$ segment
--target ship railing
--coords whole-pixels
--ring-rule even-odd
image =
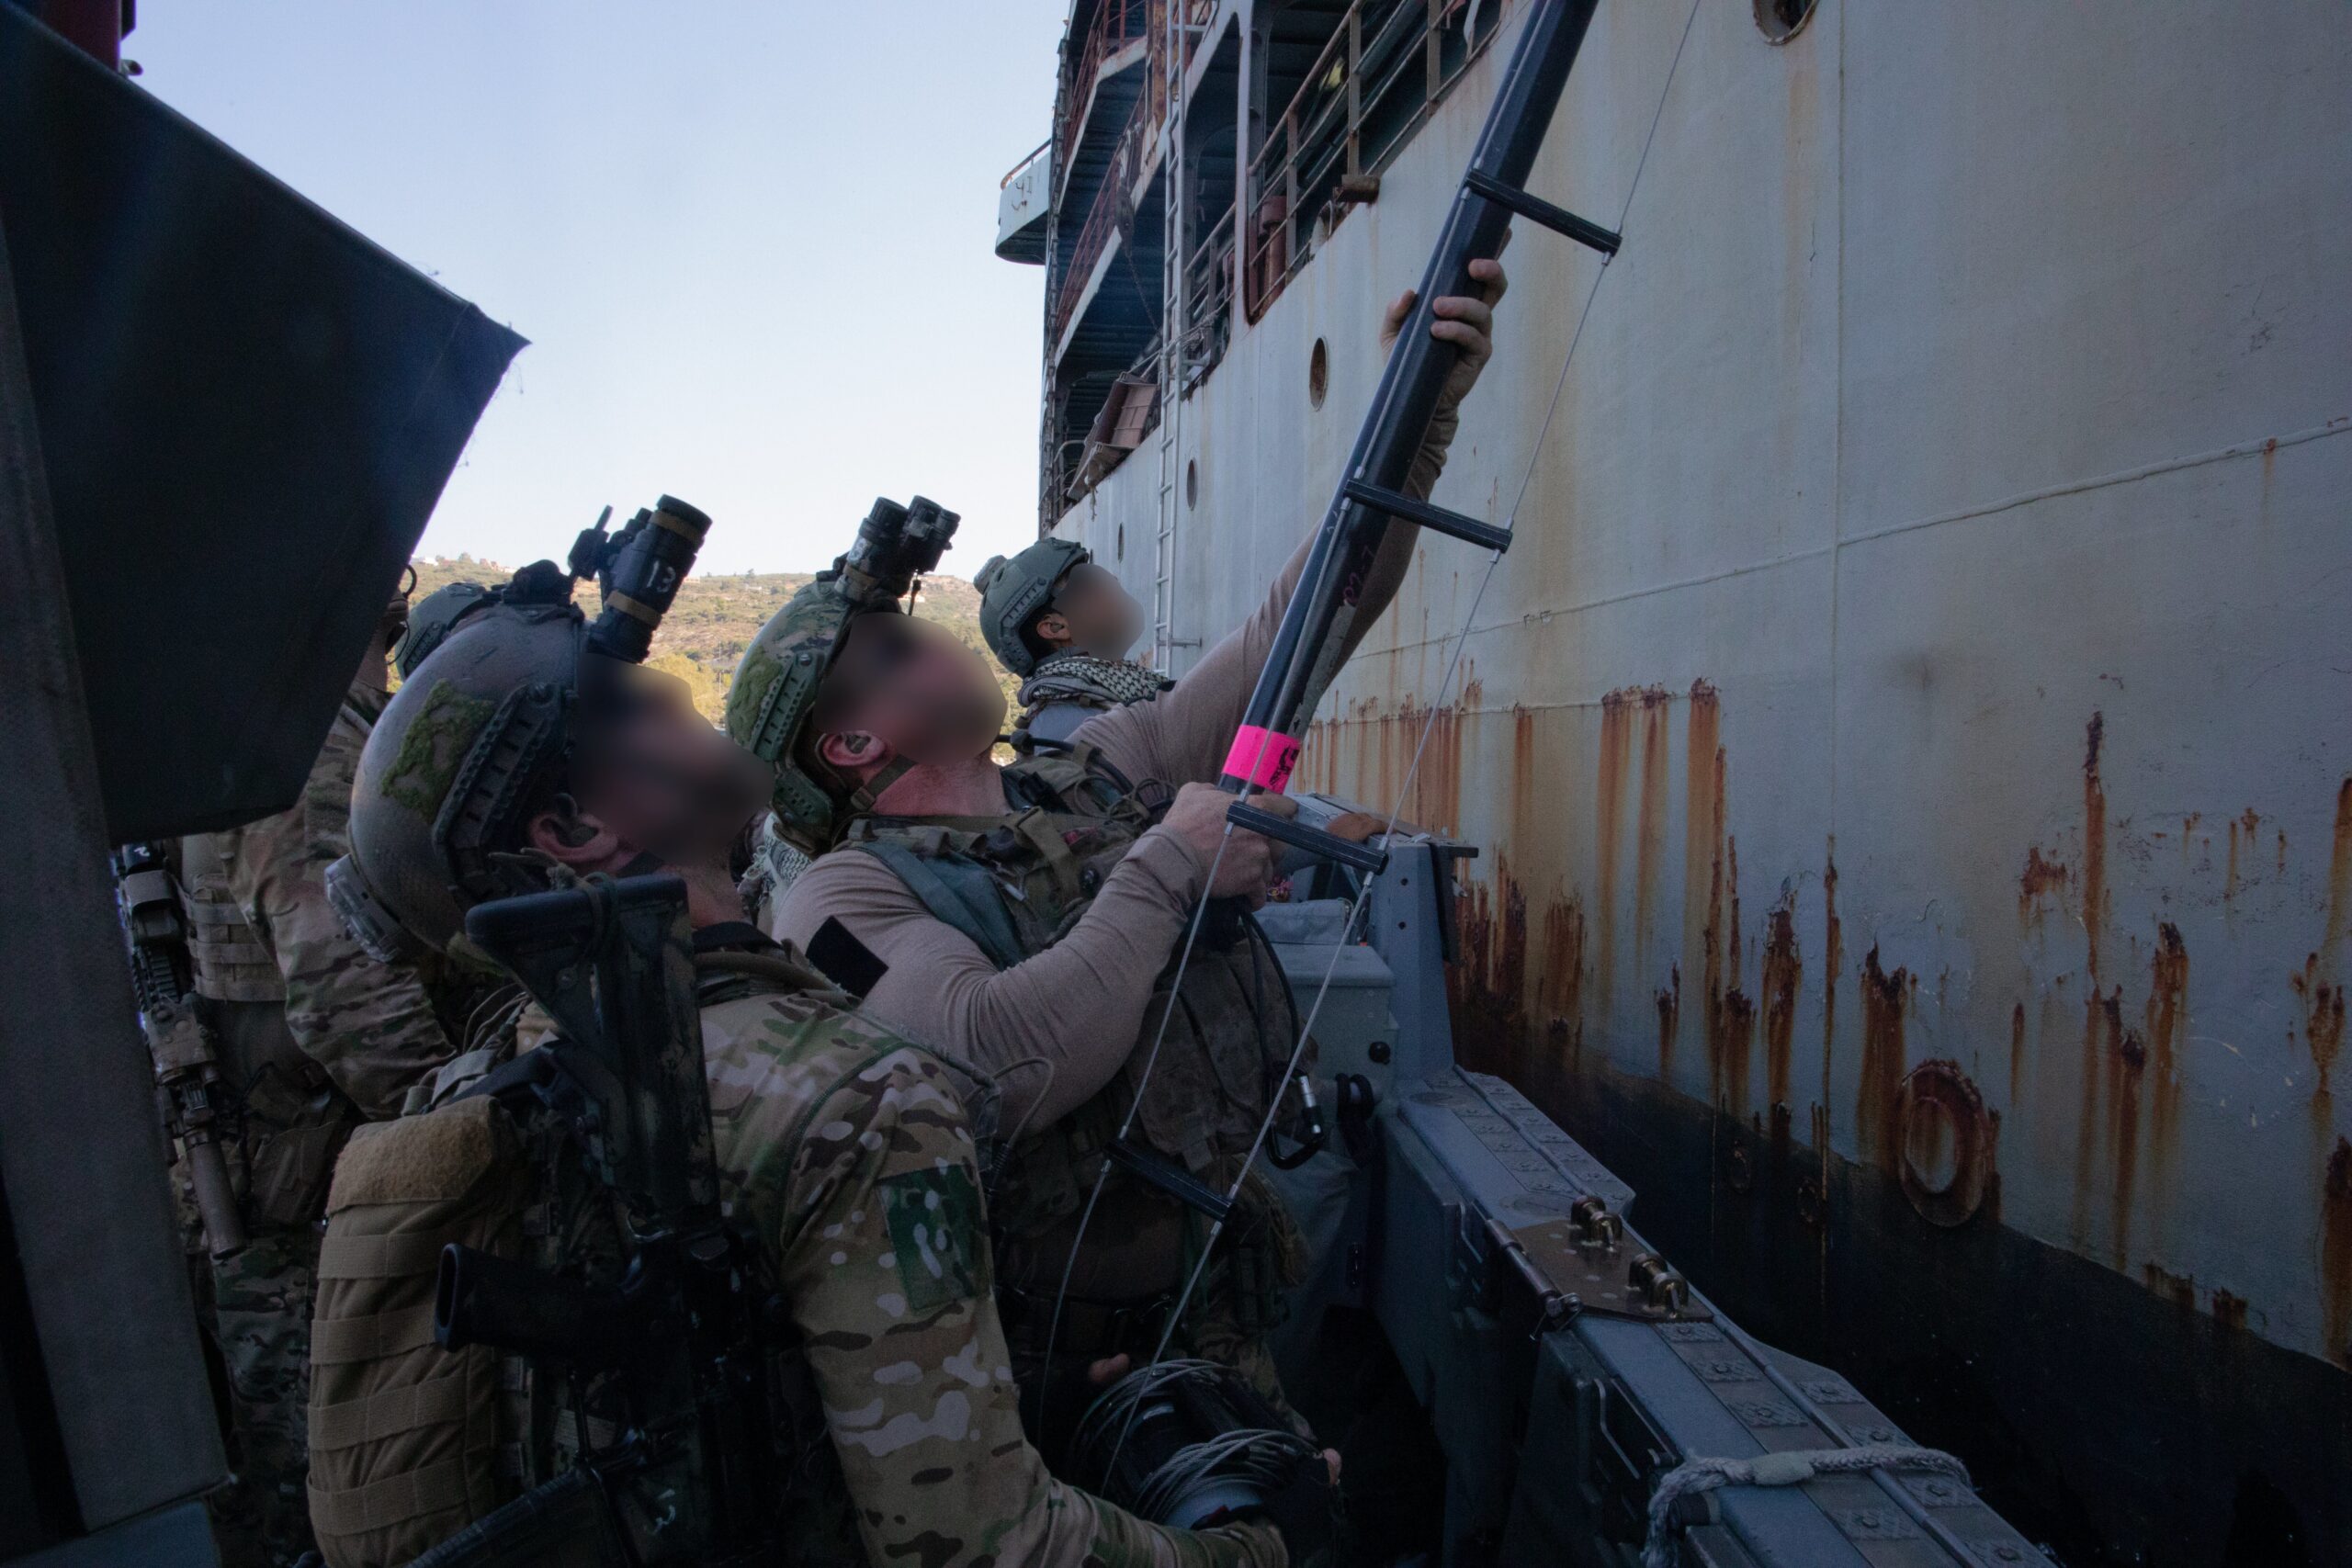
[[[1091,208],[1072,245],[1069,257],[1060,277],[1049,320],[1049,344],[1057,344],[1070,317],[1083,297],[1098,261],[1120,227],[1119,214],[1125,209],[1131,228],[1135,218],[1133,186],[1145,140],[1152,131],[1144,103],[1139,102],[1112,158],[1110,167],[1096,192]]]
[[[1236,238],[1238,206],[1229,207],[1187,259],[1183,271],[1185,339],[1186,392],[1206,376],[1220,359],[1230,336],[1238,251]]]
[[[1000,190],[1005,189],[1019,175],[1039,158],[1048,152],[1053,144],[1050,137],[1013,164],[1000,180]]]
[[[1255,322],[1352,207],[1377,199],[1379,169],[1402,147],[1497,31],[1494,5],[1473,6],[1469,0],[1354,0],[1288,104],[1273,121],[1248,172],[1249,241],[1241,276],[1247,316]]]
[[[1136,102],[1058,284],[1050,320],[1052,337],[1057,341],[1116,225],[1120,209],[1136,199],[1135,186],[1158,154],[1169,102],[1168,88],[1170,73],[1164,69],[1167,9],[1162,0],[1128,0],[1129,4],[1148,4],[1151,56],[1147,86]],[[1187,68],[1217,7],[1216,0],[1177,0],[1182,23],[1182,51]],[[1067,121],[1061,143],[1066,154],[1078,125],[1075,116]],[[1081,76],[1069,91],[1082,96],[1091,79]]]
[[[1056,139],[1064,150],[1072,149],[1091,101],[1097,74],[1105,60],[1136,42],[1158,37],[1161,0],[1102,0],[1083,42],[1071,57],[1062,84],[1063,117]]]

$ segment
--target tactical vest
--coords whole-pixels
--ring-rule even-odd
[[[276,955],[251,926],[235,898],[230,873],[239,842],[233,834],[203,834],[185,839],[179,845],[182,905],[188,920],[191,976],[202,1016],[215,1037],[237,1133],[230,1146],[231,1172],[252,1226],[281,1229],[315,1224],[335,1158],[359,1114],[321,1066],[300,1048],[286,1021],[286,987]]]
[[[196,994],[212,1000],[284,1004],[287,990],[274,954],[249,925],[234,897],[228,869],[236,846],[233,834],[202,834],[183,840],[181,879],[184,908],[189,923],[189,954]]]
[[[1006,1152],[990,1201],[994,1227],[1008,1235],[1035,1237],[1078,1213],[1129,1109],[1165,1014],[1168,1027],[1142,1099],[1136,1127],[1148,1147],[1220,1190],[1230,1181],[1256,1135],[1301,1023],[1279,962],[1254,920],[1247,920],[1241,941],[1221,949],[1196,943],[1178,985],[1174,953],[1161,972],[1122,1071],[1104,1090],[1050,1128],[1030,1132]],[[865,818],[853,822],[842,848],[873,855],[891,870],[935,917],[967,935],[1001,971],[1044,952],[1069,932],[1158,813],[1091,748],[1078,746],[1056,754],[1035,753],[1002,770],[1008,796],[1024,808],[992,818]]]
[[[543,1114],[513,1115],[478,1077],[421,1112],[359,1128],[336,1170],[320,1263],[311,1354],[310,1486],[312,1525],[328,1568],[390,1568],[445,1540],[506,1501],[569,1469],[582,1450],[609,1447],[620,1435],[607,1421],[581,1412],[566,1369],[479,1346],[446,1352],[433,1341],[435,1279],[441,1247],[453,1242],[596,1283],[617,1281],[628,1266],[625,1224],[613,1197],[586,1174],[571,1133]],[[811,1375],[798,1348],[780,1343],[769,1352],[769,1377],[795,1548],[788,1562],[844,1560],[832,1546],[855,1540],[854,1519],[827,1517],[818,1500],[845,1498]],[[698,960],[697,999],[704,1009],[790,987]],[[629,1560],[616,1544],[609,1561]]]

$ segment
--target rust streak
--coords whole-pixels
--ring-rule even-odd
[[[2153,1260],[2143,1265],[2143,1280],[2150,1291],[2171,1301],[2175,1305],[2188,1311],[2197,1310],[2197,1295],[2194,1277],[2167,1270]]]
[[[1905,1012],[1912,982],[1907,971],[1899,965],[1891,975],[1882,971],[1877,945],[1873,943],[1865,959],[1862,979],[1863,1052],[1857,1101],[1857,1134],[1865,1157],[1874,1157],[1883,1168],[1894,1170],[1895,1156],[1894,1106],[1905,1063]]]
[[[2339,1134],[2326,1163],[2323,1187],[2320,1262],[2322,1302],[2323,1352],[2338,1365],[2352,1367],[2352,1144]]]
[[[2086,998],[2081,1064],[2082,1079],[2078,1107],[2072,1239],[2078,1252],[2087,1242],[2087,1207],[2098,1142],[2101,1063],[2120,1057],[2123,1044],[2120,986],[2103,996],[2095,987]]]
[[[2100,755],[2103,740],[2103,713],[2095,711],[2087,724],[2084,783],[2085,820],[2082,862],[2082,918],[2087,940],[2087,970],[2092,991],[2097,991],[2100,981],[2100,933],[2107,911],[2106,861],[2106,803],[2100,772]]]
[[[2019,918],[2021,925],[2030,925],[2041,914],[2041,899],[2045,893],[2063,897],[2070,876],[2069,869],[2063,861],[2045,859],[2038,847],[2030,846],[2028,860],[2019,879]]]
[[[1596,941],[1594,976],[1598,1000],[1605,1018],[1613,985],[1618,840],[1623,795],[1628,769],[1632,703],[1638,694],[1626,689],[1609,693],[1602,699],[1601,730],[1594,799],[1594,835],[1597,861],[1593,918]]]
[[[1713,948],[1716,923],[1713,890],[1719,880],[1724,764],[1720,737],[1720,707],[1716,691],[1702,679],[1691,687],[1686,746],[1686,793],[1683,959],[1703,976],[1712,998],[1716,972]]]
[[[2021,1088],[2027,1026],[2025,1006],[2021,1000],[2015,1004],[2012,1014],[2009,1066],[2009,1100],[2012,1110],[2021,1102]]]
[[[2311,953],[2301,972],[2290,975],[2290,986],[2302,1002],[2304,1017],[2304,1037],[2316,1074],[2314,1099],[2324,1100],[2331,1094],[2331,1075],[2344,1043],[2346,1013],[2344,989],[2330,983],[2321,953]]]
[[[1457,894],[1457,933],[1459,962],[1447,970],[1447,986],[1456,1021],[1456,1042],[1466,1066],[1508,1073],[1521,1067],[1527,1036],[1524,1005],[1527,925],[1525,898],[1506,861],[1498,856],[1492,890],[1484,883],[1469,885]]]
[[[1636,826],[1636,876],[1634,925],[1634,974],[1645,976],[1653,955],[1654,917],[1662,854],[1668,784],[1667,726],[1671,695],[1662,687],[1653,686],[1639,693],[1642,710],[1642,769]]]
[[[2137,1030],[2125,1032],[2120,1047],[2107,1055],[2110,1127],[2109,1131],[2116,1175],[2111,1190],[2110,1256],[2119,1271],[2126,1267],[2138,1153],[2138,1128],[2142,1083],[2148,1057],[2145,1043]]]
[[[1679,1024],[1680,999],[1679,963],[1670,965],[1670,986],[1657,990],[1655,1001],[1657,1011],[1661,1057],[1669,1053],[1672,1041]]]
[[[1825,906],[1825,962],[1823,989],[1823,1025],[1821,1063],[1822,1123],[1818,1139],[1825,1151],[1827,1145],[1828,1125],[1826,1105],[1829,1089],[1835,1032],[1837,985],[1842,971],[1842,932],[1836,902],[1838,881],[1834,835],[1827,840],[1823,884]]]
[[[1791,1094],[1791,1052],[1797,993],[1803,969],[1794,931],[1792,899],[1786,898],[1769,916],[1761,979],[1767,1055],[1767,1095],[1777,1119],[1786,1120]]]
[[[1703,1000],[1711,1065],[1717,1103],[1736,1116],[1747,1114],[1756,1005],[1741,989],[1736,840],[1726,837],[1719,868],[1718,904],[1727,901],[1729,913],[1721,917],[1720,928],[1711,925],[1707,948],[1712,972]]]
[[[2186,997],[2190,961],[2178,929],[2169,921],[2159,923],[2157,946],[2151,961],[2151,990],[2144,1008],[2144,1032],[2154,1073],[2154,1109],[2151,1130],[2152,1174],[2156,1184],[2154,1213],[2162,1215],[2174,1163],[2181,1092],[2177,1043],[2186,1040]]]
[[[1581,1049],[1583,1029],[1581,996],[1586,930],[1584,913],[1573,898],[1554,901],[1545,908],[1543,925],[1544,969],[1537,980],[1537,1001],[1550,1043],[1571,1055]]]

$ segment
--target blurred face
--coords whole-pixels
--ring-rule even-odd
[[[773,770],[696,713],[682,682],[633,665],[614,664],[606,689],[597,694],[594,715],[573,771],[574,795],[581,808],[629,844],[675,866],[723,864],[743,827],[769,805]]]
[[[1050,609],[1039,618],[1037,631],[1048,642],[1106,659],[1124,659],[1143,632],[1143,609],[1109,570],[1088,560],[1070,569],[1057,584]]]
[[[1004,694],[983,657],[933,623],[897,614],[871,613],[854,618],[841,654],[828,672],[820,716],[820,754],[836,768],[854,773],[899,756],[918,763],[948,764],[984,755],[997,740],[1005,715]]]

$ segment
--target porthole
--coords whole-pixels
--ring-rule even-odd
[[[1755,21],[1768,40],[1775,44],[1784,43],[1803,29],[1815,11],[1818,0],[1753,0]]]
[[[1318,410],[1324,403],[1328,389],[1328,352],[1325,341],[1317,337],[1313,345],[1310,356],[1308,389],[1311,406]]]

